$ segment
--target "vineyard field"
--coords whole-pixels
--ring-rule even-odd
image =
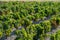
[[[32,1],[29,2],[24,1],[26,2],[22,1],[17,2],[19,1],[13,1],[15,2],[12,1],[10,2],[0,2],[0,40],[60,40],[60,2],[46,2],[48,1],[44,2],[39,2],[33,1],[31,2]]]

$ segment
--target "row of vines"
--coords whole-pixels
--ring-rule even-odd
[[[60,38],[59,34],[60,36],[59,32],[60,34],[60,31],[58,31],[54,34],[49,35],[45,33],[52,31],[51,30],[53,29],[51,28],[57,28],[60,24],[60,2],[1,2],[0,5],[0,39],[5,36],[7,38],[9,36],[11,36],[11,34],[14,28],[16,29],[14,33],[17,37],[16,36],[15,40],[45,40],[46,35],[47,36],[50,36],[50,40],[60,40],[59,36]],[[35,23],[33,22],[38,22],[39,21],[43,21],[39,23]],[[18,28],[21,27],[21,29]],[[49,20],[46,20],[47,19]]]

